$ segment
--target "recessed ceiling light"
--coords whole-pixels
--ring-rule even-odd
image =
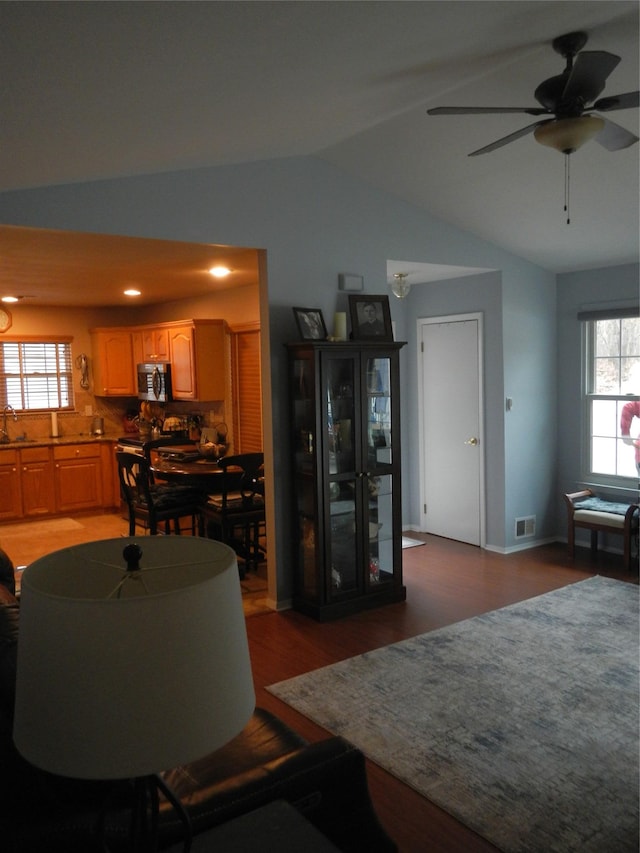
[[[132,297],[140,296],[142,292],[136,289],[131,288],[124,291],[124,295]]]
[[[1,299],[2,302],[9,303],[13,303],[18,302],[21,297],[15,296],[3,296]]]
[[[211,275],[217,278],[222,278],[227,276],[231,273],[231,269],[227,267],[223,266],[214,266],[208,271]]]

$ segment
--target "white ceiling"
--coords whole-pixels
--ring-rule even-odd
[[[402,2],[180,2],[0,2],[0,191],[121,176],[312,154],[545,268],[559,272],[638,261],[639,146],[612,153],[592,141],[571,157],[571,225],[564,223],[564,157],[528,136],[489,154],[468,159],[467,153],[532,122],[527,115],[427,116],[427,108],[440,105],[535,107],[533,91],[542,80],[563,71],[564,60],[550,48],[553,37],[581,28],[589,33],[587,49],[611,51],[623,58],[609,78],[604,96],[639,88],[638,2],[542,2]],[[608,113],[608,117],[639,135],[637,109]]]

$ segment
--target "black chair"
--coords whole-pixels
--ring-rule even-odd
[[[256,569],[265,555],[259,540],[265,527],[264,473],[264,453],[247,453],[223,458],[217,463],[223,472],[220,494],[209,495],[208,501],[201,510],[203,532],[229,545],[244,562],[244,568],[240,570],[241,578],[247,568]]]
[[[142,456],[125,452],[117,452],[116,455],[121,492],[123,499],[127,505],[129,516],[129,536],[135,536],[136,521],[148,528],[151,535],[157,535],[159,523],[164,522],[164,532],[170,534],[172,521],[175,534],[181,534],[180,518],[191,517],[191,534],[196,535],[196,525],[199,521],[201,508],[208,496],[194,487],[152,483],[149,462]]]

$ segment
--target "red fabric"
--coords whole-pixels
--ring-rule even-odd
[[[622,436],[629,437],[631,432],[631,426],[634,417],[640,419],[640,400],[634,400],[624,405],[622,409],[621,416],[620,427]],[[640,441],[637,437],[633,443],[635,447],[635,455],[636,463],[640,463]]]

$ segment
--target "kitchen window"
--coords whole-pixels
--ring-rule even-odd
[[[637,484],[637,476],[634,447],[623,441],[620,426],[622,410],[627,403],[640,399],[640,321],[637,310],[616,312],[612,310],[591,315],[579,315],[584,324],[585,360],[584,404],[585,418],[584,466],[586,480],[605,485],[632,487]],[[631,435],[634,439],[640,432],[640,421],[632,422]]]
[[[0,343],[0,407],[11,406],[17,411],[34,411],[70,409],[74,406],[72,375],[71,342],[60,340],[31,340],[27,341],[4,341]]]

